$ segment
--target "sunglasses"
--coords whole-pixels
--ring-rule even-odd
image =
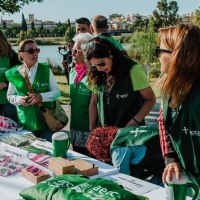
[[[78,49],[72,49],[72,54],[79,54],[77,53],[83,50]]]
[[[34,52],[39,53],[40,51],[40,49],[38,48],[35,49],[31,48],[27,50],[20,50],[20,52],[28,52],[30,54],[34,54]]]
[[[37,176],[41,174],[42,170],[38,168],[31,165],[31,166],[26,167],[26,171],[27,171],[34,175],[35,176]]]
[[[172,51],[164,49],[159,49],[161,48],[157,47],[155,49],[155,55],[157,58],[161,56],[159,55],[163,52],[168,53],[170,53],[171,55]]]
[[[95,65],[91,65],[89,66],[93,69],[97,67],[98,66],[99,67],[103,67],[107,64],[103,61],[101,61]]]

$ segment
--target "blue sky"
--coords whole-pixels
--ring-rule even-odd
[[[64,22],[69,18],[72,21],[80,17],[86,17],[90,19],[94,16],[98,14],[103,15],[107,17],[111,14],[120,14],[127,15],[139,13],[141,15],[147,16],[152,14],[153,10],[155,10],[157,5],[158,0],[44,0],[44,3],[32,3],[22,8],[20,12],[13,15],[7,15],[9,14],[2,15],[3,19],[12,20],[15,22],[21,22],[22,11],[24,14],[25,18],[28,18],[28,14],[34,14],[36,19],[44,21],[49,20],[57,22],[59,21]],[[177,0],[179,8],[178,14],[182,14],[186,13],[193,12],[200,7],[200,0]]]

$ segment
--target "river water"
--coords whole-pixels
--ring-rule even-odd
[[[63,47],[63,45],[51,45],[47,46],[38,46],[40,49],[39,58],[39,62],[47,62],[47,59],[50,59],[51,62],[56,65],[56,64],[61,65],[63,56],[60,53],[59,55],[58,47]],[[13,46],[13,48],[17,53],[18,49],[17,51],[17,46]]]
[[[61,65],[63,57],[59,52],[58,49],[58,47],[63,47],[63,45],[49,45],[47,46],[38,46],[40,49],[39,58],[39,62],[47,62],[49,58],[51,62],[54,65]],[[17,46],[13,46],[13,48],[17,53],[18,49]],[[127,46],[123,46],[125,50],[126,49],[128,48]],[[65,53],[62,49],[61,52],[61,53]]]

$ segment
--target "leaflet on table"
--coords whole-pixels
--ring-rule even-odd
[[[126,190],[138,195],[142,195],[146,193],[156,189],[160,187],[159,186],[149,183],[146,181],[141,180],[131,176],[129,176],[125,174],[120,173],[116,173],[111,175],[105,176],[103,178],[114,181],[123,186]]]
[[[0,138],[6,136],[10,136],[12,134],[20,135],[20,136],[28,134],[34,134],[32,132],[25,130],[19,130],[21,131],[14,132],[4,133],[0,133]]]
[[[52,143],[48,142],[44,142],[37,140],[35,141],[30,145],[33,146],[39,149],[43,149],[49,152],[53,152],[53,150]]]
[[[6,144],[2,142],[0,142],[0,152],[3,154],[8,154],[13,155],[17,157],[23,158],[27,158],[29,153],[28,151],[24,150],[21,149],[10,145]]]

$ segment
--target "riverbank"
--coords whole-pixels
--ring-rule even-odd
[[[38,45],[64,45],[66,44],[65,37],[48,37],[42,38],[38,37],[33,39],[37,42]],[[12,46],[14,46],[18,45],[18,42],[19,38],[7,38],[9,42]]]

